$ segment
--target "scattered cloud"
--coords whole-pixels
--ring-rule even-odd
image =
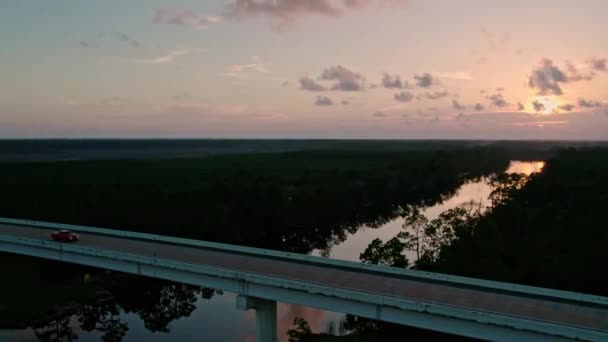
[[[412,93],[408,92],[402,92],[394,94],[394,99],[400,102],[410,102],[414,97],[414,95]]]
[[[431,87],[435,82],[431,74],[429,73],[424,73],[421,75],[414,75],[414,79],[416,80],[416,84],[418,87],[427,88]]]
[[[375,2],[381,7],[385,7],[385,5],[402,5],[407,4],[410,0],[345,0],[341,1],[325,0],[276,0],[272,1],[264,0],[231,0],[225,7],[225,12],[227,17],[236,18],[244,18],[256,16],[266,16],[272,19],[277,23],[276,28],[281,29],[295,22],[298,17],[314,15],[331,18],[337,18],[356,10],[364,9],[370,2]]]
[[[587,64],[591,67],[592,70],[599,71],[607,71],[607,58],[602,58],[592,57],[587,60]]]
[[[600,102],[592,100],[588,100],[583,98],[579,98],[578,101],[578,105],[581,107],[591,108],[596,107],[601,107],[602,105]]]
[[[560,110],[569,112],[573,110],[575,106],[571,104],[565,104],[558,107],[559,111]]]
[[[116,32],[116,35],[119,40],[128,41],[130,40],[129,36],[127,34],[120,32]]]
[[[285,21],[293,21],[298,16],[313,14],[334,17],[342,14],[343,8],[335,5],[330,0],[278,0],[274,1],[244,0],[236,0],[227,4],[225,8],[228,16],[233,17],[243,17],[261,15],[267,15]]]
[[[324,69],[320,77],[323,80],[337,81],[331,87],[332,90],[350,91],[359,91],[363,90],[364,86],[364,79],[361,74],[355,72],[345,67],[340,65],[336,65]]]
[[[536,100],[532,102],[533,107],[536,112],[543,111],[545,110],[545,105],[542,103]]]
[[[180,9],[157,9],[152,21],[156,24],[163,24],[187,27],[192,27],[201,30],[206,29],[211,25],[221,21],[223,17],[217,16],[208,16],[197,12],[191,9],[184,8]]]
[[[373,115],[371,116],[375,117],[382,118],[386,117],[386,114],[384,112],[378,111],[371,114]]]
[[[82,102],[76,101],[70,101],[69,105],[83,105],[91,107],[119,107],[132,104],[134,103],[133,99],[121,96],[113,96],[109,97],[101,98],[91,101]]]
[[[567,73],[566,77],[568,82],[572,82],[584,80],[589,81],[593,79],[595,75],[593,72],[585,74],[581,73],[571,62],[566,62],[566,67]]]
[[[482,95],[492,92],[500,93],[504,91],[504,87],[497,87],[493,89],[482,89],[478,92]]]
[[[122,41],[130,45],[132,46],[130,47],[136,48],[140,47],[141,44],[136,40],[130,37],[126,34],[122,32],[116,32],[115,34],[118,40]]]
[[[314,80],[307,76],[303,76],[305,77],[300,78],[300,89],[310,91],[325,91],[326,89],[324,86],[318,83]]]
[[[482,111],[484,110],[484,106],[479,103],[478,103],[472,108],[476,111]]]
[[[242,64],[234,64],[229,66],[229,70],[233,73],[237,73],[246,71],[250,70],[255,71],[261,73],[268,73],[268,71],[265,65],[258,56],[253,56],[251,57],[251,61],[250,63]]]
[[[484,27],[479,30],[479,42],[476,48],[474,48],[472,52],[475,56],[476,60],[476,64],[483,64],[487,63],[493,59],[505,54],[508,41],[509,41],[509,33],[503,33],[495,32]]]
[[[506,106],[507,105],[508,105],[507,101],[505,101],[503,95],[500,93],[497,93],[487,96],[487,99],[495,106],[501,108]]]
[[[368,5],[369,4],[369,0],[344,0],[344,6],[348,8],[360,8]]]
[[[392,88],[400,89],[409,87],[409,86],[407,82],[408,81],[402,82],[399,75],[392,76],[387,73],[383,73],[382,83],[383,87],[391,89]]]
[[[173,100],[178,101],[192,100],[193,98],[192,94],[190,92],[186,91],[182,91],[182,92],[175,94],[172,97]]]
[[[97,33],[95,37],[87,40],[80,40],[79,45],[84,48],[100,46],[104,42],[118,42],[122,44],[125,44],[133,48],[138,48],[142,45],[140,42],[127,34],[123,32],[101,32]]]
[[[496,50],[501,49],[505,46],[509,39],[508,33],[499,33],[493,32],[483,27],[480,32],[487,46],[491,50]]]
[[[328,97],[324,96],[317,96],[315,103],[315,105],[320,106],[331,106],[333,105],[333,101]]]
[[[426,93],[425,97],[431,100],[437,100],[448,96],[449,94],[450,93],[446,90],[442,90],[444,91],[437,91],[433,93]]]
[[[452,107],[457,110],[466,110],[466,106],[460,104],[457,100],[453,100],[452,103]]]
[[[567,77],[565,73],[552,63],[552,61],[548,59],[543,59],[538,67],[533,70],[531,75],[528,80],[528,86],[533,89],[537,89],[539,95],[551,95],[549,94],[559,95],[564,94],[559,84],[567,82]]]
[[[557,66],[553,64],[552,60],[546,58],[540,61],[540,65],[533,69],[532,73],[528,78],[528,86],[533,89],[536,89],[538,95],[561,95],[563,92],[561,85],[568,82],[587,81],[593,80],[596,75],[595,71],[606,71],[606,59],[600,59],[593,57],[586,61],[586,64],[576,65],[568,61],[565,64],[565,69],[561,69]],[[592,69],[587,72],[583,72],[579,69]]]
[[[183,49],[177,49],[171,51],[165,55],[150,59],[140,59],[135,61],[139,63],[154,64],[171,64],[179,57],[195,53],[201,53],[206,51],[206,49],[196,48],[187,48]]]

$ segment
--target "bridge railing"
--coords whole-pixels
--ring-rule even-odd
[[[363,291],[340,288],[303,281],[249,273],[209,266],[182,262],[164,258],[159,258],[74,244],[65,244],[52,241],[0,234],[0,251],[9,252],[103,268],[200,286],[206,286],[257,298],[279,301],[316,307],[321,309],[351,313],[359,316],[402,324],[408,324],[434,330],[441,326],[444,332],[492,340],[509,340],[505,338],[493,338],[499,333],[493,329],[508,329],[503,335],[513,337],[515,332],[536,333],[571,339],[595,341],[605,340],[606,332],[548,322],[484,311],[475,311],[471,309],[388,296]],[[481,333],[473,332],[473,328],[480,329],[480,323],[482,327]],[[425,316],[413,316],[409,313],[421,314]],[[462,322],[469,322],[476,325],[468,325]],[[454,323],[453,319],[458,320],[459,324]]]
[[[67,229],[77,232],[155,242],[243,255],[321,266],[374,274],[390,277],[405,278],[420,281],[431,282],[470,288],[489,290],[500,293],[509,293],[536,298],[546,298],[552,300],[580,303],[608,307],[608,297],[599,296],[531,286],[465,277],[399,268],[360,263],[349,261],[325,258],[301,254],[227,244],[131,231],[110,229],[68,224],[57,223],[0,217],[0,224],[5,224],[54,230]]]

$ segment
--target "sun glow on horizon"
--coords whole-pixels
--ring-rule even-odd
[[[528,98],[528,99],[524,108],[526,112],[536,113],[549,114],[555,113],[560,111],[560,106],[564,104],[564,101],[557,96],[553,95],[544,96],[536,95]]]

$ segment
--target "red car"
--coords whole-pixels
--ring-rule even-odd
[[[60,230],[52,233],[51,234],[51,238],[56,241],[63,242],[73,242],[78,240],[79,238],[78,234],[75,233],[68,230]]]

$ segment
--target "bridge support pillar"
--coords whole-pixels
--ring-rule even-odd
[[[238,310],[247,310],[252,309],[256,311],[256,342],[277,342],[277,305],[276,301],[273,301],[257,298],[242,295],[238,295],[236,305]]]

